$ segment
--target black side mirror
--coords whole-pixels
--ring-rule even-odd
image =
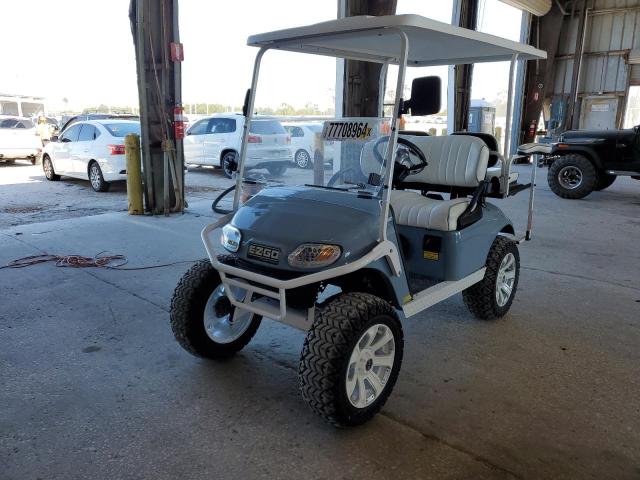
[[[420,116],[434,114],[439,112],[441,107],[441,81],[440,77],[434,76],[423,77],[415,78],[412,83],[411,94],[411,99],[404,101],[404,107],[401,113],[406,113],[410,110],[412,115]]]
[[[50,142],[58,142],[59,138],[57,135],[55,135],[50,138]]]

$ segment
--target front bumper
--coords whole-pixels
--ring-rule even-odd
[[[307,285],[342,276],[361,269],[365,267],[372,262],[386,256],[392,270],[399,273],[401,264],[400,257],[395,244],[387,240],[380,242],[365,255],[350,263],[313,273],[305,274],[289,279],[274,278],[269,276],[223,263],[219,261],[211,236],[212,232],[222,227],[232,220],[234,212],[222,217],[219,221],[209,225],[202,230],[201,237],[210,260],[214,268],[218,271],[222,283],[225,287],[225,293],[235,307],[305,330],[309,328],[314,317],[314,307],[304,310],[292,308],[287,304],[287,291]],[[247,291],[244,299],[236,298],[231,288],[232,286]]]

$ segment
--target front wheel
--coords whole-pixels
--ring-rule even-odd
[[[395,311],[389,303],[376,296],[365,293],[342,293],[316,308],[315,320],[305,339],[299,367],[300,389],[303,397],[314,412],[336,426],[352,426],[364,423],[375,415],[383,406],[390,394],[397,379],[403,356],[403,334],[400,322]]]
[[[47,180],[56,181],[60,180],[60,175],[56,174],[54,170],[53,164],[49,156],[45,155],[43,158],[43,171]]]
[[[236,310],[226,295],[218,273],[213,267],[208,259],[203,259],[191,267],[183,276],[176,287],[171,301],[170,314],[171,328],[178,343],[186,350],[196,356],[214,359],[223,359],[231,357],[245,346],[255,334],[263,318],[245,310]],[[232,286],[234,297],[242,299],[247,292]]]
[[[569,154],[554,161],[550,166],[548,172],[548,182],[549,186],[554,193],[562,198],[573,199],[579,199],[584,197],[591,193],[597,186],[597,173],[595,168],[589,159],[582,155],[578,154]]]
[[[98,163],[94,161],[90,164],[88,173],[91,186],[97,192],[107,192],[110,187],[110,183],[105,181],[100,167]]]
[[[482,320],[490,320],[502,317],[507,313],[511,306],[518,286],[520,262],[518,249],[516,243],[503,236],[499,236],[494,240],[487,257],[485,274],[483,280],[463,291],[463,299],[466,306],[475,317]]]

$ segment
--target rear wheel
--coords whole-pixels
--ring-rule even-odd
[[[616,175],[611,175],[604,172],[599,172],[598,177],[597,184],[595,190],[597,191],[601,191],[607,188],[612,185],[615,181],[617,177]]]
[[[350,426],[362,424],[374,416],[383,406],[390,394],[397,379],[403,356],[403,334],[400,322],[395,311],[389,303],[376,296],[365,293],[342,293],[316,309],[315,320],[306,337],[299,366],[300,389],[303,397],[313,411],[336,426]]]
[[[298,167],[304,169],[309,168],[312,164],[310,153],[303,149],[301,149],[296,152],[295,157],[295,162]]]
[[[226,152],[223,156],[221,160],[221,166],[225,174],[228,178],[232,178],[234,173],[237,169],[237,156],[236,152],[230,151],[231,152]]]
[[[110,183],[105,181],[99,164],[95,161],[90,163],[88,173],[90,183],[93,189],[97,192],[104,192],[108,191],[110,187]]]
[[[554,161],[549,168],[548,173],[548,183],[552,191],[557,195],[563,198],[572,199],[579,199],[586,196],[596,189],[598,177],[596,170],[592,163],[585,156],[578,154],[569,154]]]
[[[56,174],[51,160],[48,155],[44,155],[43,160],[43,171],[47,180],[54,181],[60,180],[60,175]]]
[[[224,359],[232,356],[243,348],[255,334],[261,322],[262,317],[243,310],[237,310],[231,303],[225,293],[225,287],[221,283],[218,273],[213,267],[208,259],[203,259],[191,267],[183,276],[176,287],[171,301],[170,314],[171,327],[177,341],[186,350],[196,356],[214,359]],[[241,299],[247,292],[243,290],[232,286],[234,297]]]
[[[479,319],[490,320],[502,317],[507,313],[511,306],[518,286],[520,262],[518,249],[516,243],[503,236],[499,236],[494,240],[487,257],[485,274],[483,280],[463,291],[463,300],[470,312]]]

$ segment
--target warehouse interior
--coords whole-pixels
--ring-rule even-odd
[[[0,478],[9,480],[30,478],[359,479],[640,479],[640,281],[638,180],[634,173],[620,171],[615,185],[574,201],[559,197],[545,181],[549,166],[535,158],[512,169],[536,187],[528,193],[484,203],[499,206],[513,222],[512,237],[533,227],[533,235],[518,239],[520,270],[518,293],[507,315],[492,321],[474,320],[460,294],[455,295],[411,317],[402,317],[404,356],[395,389],[377,415],[361,426],[335,428],[310,410],[300,396],[301,351],[307,348],[306,332],[277,321],[263,321],[249,344],[233,357],[218,361],[190,355],[173,327],[176,287],[195,263],[209,260],[203,229],[234,214],[212,211],[212,200],[233,184],[217,169],[192,168],[185,163],[186,71],[189,20],[179,8],[186,0],[131,0],[125,21],[130,27],[138,83],[143,215],[131,215],[125,210],[13,225],[0,229],[0,405]],[[523,13],[509,40],[546,52],[546,59],[522,60],[441,67],[443,119],[428,135],[438,138],[468,132],[497,136],[495,155],[520,157],[520,144],[558,145],[569,130],[616,131],[640,126],[640,0],[451,0],[450,25],[492,34],[483,18],[491,8],[515,8]],[[331,94],[336,117],[369,118],[394,109],[396,66],[353,59],[338,59]],[[129,262],[125,268],[59,268],[44,262],[22,268],[8,268],[14,260],[65,252],[122,254]],[[336,18],[414,14],[429,18],[429,3],[394,0],[336,0]],[[472,94],[479,78],[506,86],[502,108]],[[192,171],[215,178],[214,188],[187,186]],[[0,170],[0,202],[19,194]],[[211,48],[224,48],[225,41],[211,28]],[[36,192],[38,177],[19,185],[24,193]],[[277,75],[298,78],[294,62]],[[233,81],[255,88],[249,75]],[[498,107],[506,110],[506,124],[499,123]],[[226,16],[221,6],[220,22],[242,22]],[[398,119],[399,131],[417,128]],[[274,15],[286,15],[274,0]],[[243,105],[253,107],[249,91]],[[410,101],[409,80],[403,101]],[[267,216],[268,207],[253,216]]]

